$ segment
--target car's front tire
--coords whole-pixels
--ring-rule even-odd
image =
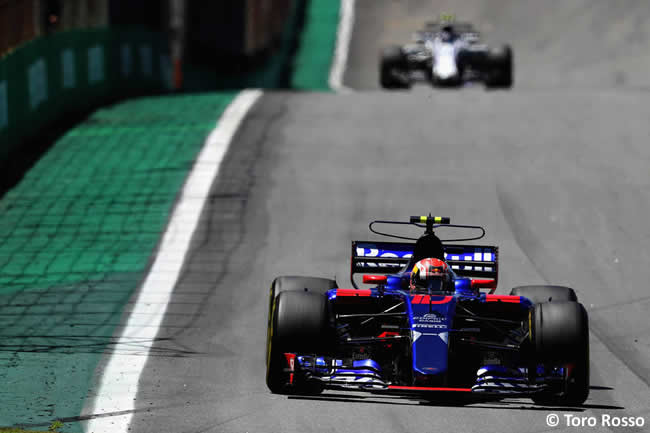
[[[559,392],[555,390],[536,394],[532,399],[539,404],[582,405],[589,395],[589,338],[588,315],[583,305],[577,302],[545,302],[534,305],[531,318],[531,339],[534,345],[536,361],[541,363],[547,367],[564,367],[564,388]]]
[[[406,89],[410,88],[410,81],[399,78],[399,74],[407,72],[408,66],[407,61],[400,46],[392,46],[383,49],[380,56],[380,64],[379,68],[380,82],[381,87],[388,89]]]
[[[331,341],[327,303],[325,294],[295,291],[286,291],[279,294],[274,300],[271,307],[270,325],[267,336],[267,370],[266,379],[268,388],[274,393],[300,392],[315,393],[322,391],[320,387],[297,384],[292,390],[288,390],[286,386],[289,376],[284,370],[288,366],[284,353],[290,353],[309,354],[326,352]]]

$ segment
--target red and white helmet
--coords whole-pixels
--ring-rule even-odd
[[[410,279],[410,288],[411,292],[421,292],[428,293],[429,291],[436,292],[444,292],[451,291],[451,285],[452,285],[450,272],[447,263],[442,260],[434,258],[426,258],[417,262],[413,268]]]

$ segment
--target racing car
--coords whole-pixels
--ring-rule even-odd
[[[283,276],[274,279],[270,289],[268,323],[266,384],[273,394],[317,394],[327,389],[349,390],[415,395],[433,400],[442,395],[486,399],[510,397],[527,397],[539,404],[580,405],[587,399],[589,392],[589,338],[588,315],[573,289],[567,287],[530,285],[512,288],[509,295],[495,295],[498,279],[498,247],[465,243],[485,236],[484,227],[452,224],[449,217],[413,216],[403,221],[374,221],[368,226],[373,233],[400,238],[400,242],[376,241],[352,241],[350,287],[340,287],[335,280],[317,277]],[[412,237],[378,230],[386,224],[401,226],[401,231],[425,228],[422,237]],[[469,232],[471,236],[441,240],[435,233],[448,228]]]
[[[469,82],[482,82],[489,88],[510,88],[513,83],[513,53],[509,45],[491,48],[481,42],[480,34],[470,23],[449,23],[433,22],[427,24],[424,28],[413,35],[414,43],[398,46],[391,46],[384,49],[381,54],[379,70],[381,87],[389,89],[410,88],[413,82],[419,79],[427,80],[437,87],[457,87]]]

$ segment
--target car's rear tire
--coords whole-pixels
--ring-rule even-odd
[[[522,296],[527,298],[535,304],[547,302],[577,302],[577,296],[574,290],[571,288],[563,286],[551,285],[528,285],[526,286],[519,286],[512,289],[509,295],[516,296]]]
[[[279,294],[288,291],[296,291],[313,293],[324,294],[329,290],[337,287],[337,284],[335,280],[318,277],[292,276],[281,276],[274,279],[270,287],[268,317],[268,327],[270,328],[271,324],[272,310],[273,304]]]
[[[406,72],[407,68],[408,68],[407,61],[400,46],[390,46],[382,50],[380,58],[379,74],[380,76],[380,85],[386,89],[406,89],[410,88],[410,81],[397,78],[394,72]]]
[[[531,318],[531,338],[535,348],[536,360],[548,367],[565,367],[564,390],[558,394],[557,390],[536,394],[532,399],[539,404],[582,405],[589,395],[589,339],[588,316],[584,306],[577,302],[546,302],[534,305]]]
[[[297,385],[293,390],[288,390],[285,386],[288,380],[288,374],[283,370],[288,366],[284,354],[289,352],[304,354],[314,353],[323,354],[329,350],[332,339],[326,295],[320,293],[293,291],[284,291],[277,296],[272,304],[271,311],[270,324],[267,335],[267,372],[266,379],[268,388],[274,393],[302,392],[307,393],[317,393],[323,390],[318,386]]]
[[[512,48],[508,45],[504,45],[499,48],[492,50],[488,54],[488,75],[486,81],[486,86],[489,88],[511,88],[513,84],[513,73],[514,65]]]
[[[336,280],[318,277],[290,276],[281,276],[274,279],[271,286],[270,293],[270,301],[272,302],[281,292],[290,291],[301,291],[324,294],[329,290],[337,287]]]

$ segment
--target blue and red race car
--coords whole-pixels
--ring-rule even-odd
[[[495,295],[498,277],[498,247],[458,243],[482,238],[486,232],[482,227],[450,224],[450,218],[429,216],[413,217],[408,221],[373,221],[369,228],[374,233],[418,242],[396,242],[352,241],[351,288],[340,287],[335,281],[323,278],[286,276],[276,278],[271,285],[269,308],[267,344],[267,385],[273,393],[319,393],[326,389],[348,389],[405,394],[437,395],[442,392],[464,393],[468,396],[494,397],[529,396],[538,404],[580,405],[589,394],[589,333],[587,312],[571,288],[560,286],[522,286],[513,288],[509,295]],[[379,224],[424,227],[425,234],[418,239],[376,231],[374,227]],[[477,236],[441,241],[433,231],[444,227],[480,231]],[[360,289],[354,274],[363,274],[362,282],[371,286]]]

